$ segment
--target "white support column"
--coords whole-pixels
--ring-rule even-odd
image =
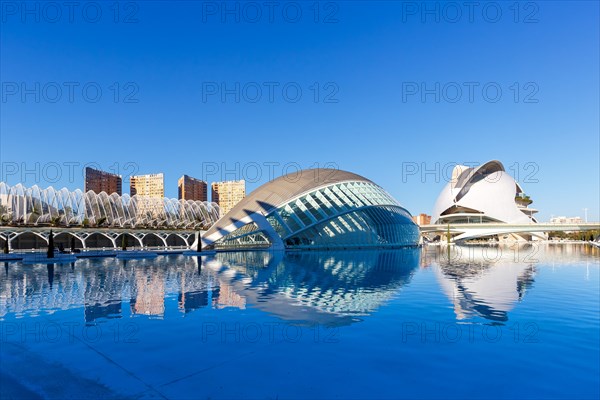
[[[85,240],[89,237],[89,234],[84,233],[80,234],[75,233],[71,233],[71,235],[78,239],[82,244],[83,249],[87,249]]]
[[[164,233],[158,233],[157,235],[163,242],[165,248],[168,247],[167,240],[168,234]]]
[[[130,235],[134,237],[137,241],[138,240],[140,247],[142,248],[144,247],[143,242],[143,238],[147,235],[144,233],[130,233]]]

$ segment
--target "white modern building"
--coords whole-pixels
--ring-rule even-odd
[[[474,168],[458,165],[454,168],[451,181],[444,187],[435,204],[431,217],[432,224],[458,224],[481,223],[533,224],[538,223],[534,215],[539,211],[528,206],[533,202],[520,186],[505,170],[501,162],[494,160]],[[532,232],[529,234],[516,234],[504,235],[498,239],[521,240],[529,240],[535,237],[540,238],[545,238],[545,234]]]

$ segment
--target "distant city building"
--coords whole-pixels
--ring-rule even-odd
[[[571,217],[559,216],[550,219],[550,223],[557,224],[580,224],[584,222],[581,217],[577,216],[578,217]]]
[[[118,195],[122,195],[122,176],[88,167],[85,168],[85,178],[84,191],[87,192],[91,190],[96,193],[106,192],[108,194],[117,193]]]
[[[183,175],[178,181],[178,200],[184,200],[207,201],[208,195],[207,182],[191,177],[187,175]]]
[[[245,182],[244,180],[234,181],[212,182],[212,201],[220,206],[220,215],[222,216],[226,214],[238,204],[245,196]]]
[[[413,221],[418,225],[429,225],[431,222],[431,216],[423,213],[420,214],[416,216],[412,216]]]
[[[164,175],[161,173],[157,174],[153,174],[133,176],[130,177],[130,195],[147,196],[149,197],[160,198],[164,197]]]

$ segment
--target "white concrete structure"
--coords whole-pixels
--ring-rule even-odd
[[[392,247],[413,246],[418,244],[419,230],[410,213],[382,188],[364,177],[345,171],[333,169],[311,169],[280,177],[261,186],[240,202],[210,228],[202,238],[204,248],[226,249],[267,247],[275,250],[317,248],[333,249],[338,248]]]
[[[532,202],[519,185],[505,170],[501,162],[494,160],[474,168],[459,165],[454,168],[451,181],[444,188],[436,201],[432,215],[432,224],[443,225],[447,224],[492,223],[526,224],[537,223],[537,220],[532,216],[538,211],[527,206]],[[522,235],[513,235],[513,239],[531,239]],[[544,238],[544,234],[531,232],[531,234],[540,238]],[[486,236],[486,232],[478,232],[478,236]],[[488,235],[494,235],[491,231]]]
[[[12,186],[0,181],[0,225],[8,225],[16,227],[30,226],[91,227],[122,228],[196,229],[209,227],[219,219],[219,208],[217,204],[206,202],[153,197],[138,195],[130,196],[126,194],[121,196],[116,193],[108,194],[104,192],[97,193],[90,191],[84,193],[80,190],[70,191],[65,188],[58,190],[51,187],[43,189],[36,186],[28,188],[20,184]]]
[[[519,234],[525,237],[533,234],[541,236],[543,232],[561,231],[563,232],[586,231],[600,230],[600,223],[565,224],[537,223],[532,222],[523,224],[512,224],[500,222],[497,223],[489,222],[487,223],[459,223],[447,224],[425,225],[421,226],[420,230],[422,234],[441,234],[443,239],[449,230],[453,241],[479,238],[494,235],[500,237],[508,237],[513,234]]]

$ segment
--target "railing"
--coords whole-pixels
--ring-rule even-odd
[[[191,248],[187,246],[146,246],[142,247],[138,246],[128,246],[126,251],[161,251],[172,250],[176,251],[183,250],[188,250]],[[80,253],[91,252],[96,252],[105,251],[107,252],[122,251],[121,247],[113,248],[115,247],[89,247],[87,248],[77,248]],[[41,248],[37,249],[34,248],[30,249],[11,249],[10,253],[24,254],[37,253],[45,253],[47,250],[47,248]],[[65,248],[64,251],[66,253],[70,253],[70,249]],[[55,247],[56,254],[58,254],[58,248]]]
[[[568,227],[595,227],[600,228],[600,222],[565,223],[538,222],[520,223],[487,222],[473,222],[471,223],[463,222],[458,223],[432,224],[420,225],[420,228],[439,228],[443,227],[447,229],[448,225],[451,227],[479,227],[477,226],[486,227],[496,226],[511,227],[528,227],[533,226],[542,228],[546,226],[559,227],[563,226]]]

